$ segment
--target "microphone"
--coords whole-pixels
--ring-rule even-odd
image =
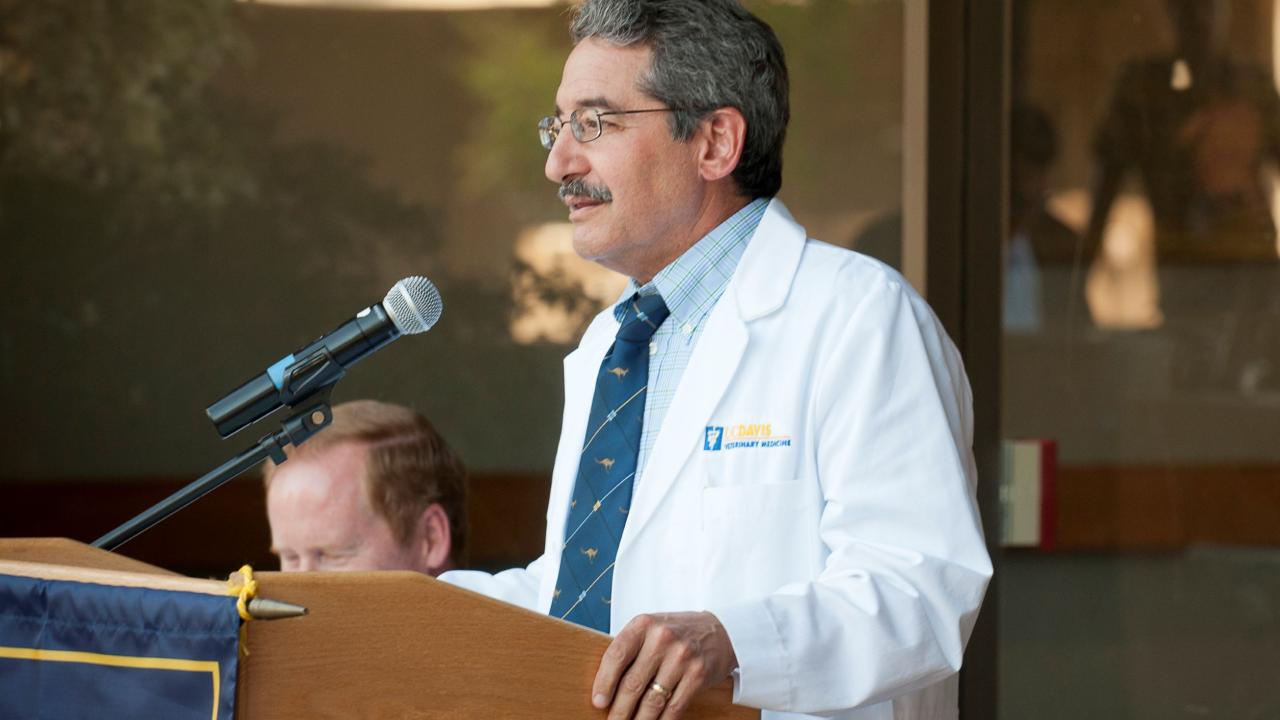
[[[437,322],[442,312],[442,300],[436,287],[425,277],[413,276],[402,279],[393,286],[382,301],[362,310],[352,319],[301,349],[283,358],[258,375],[207,407],[206,413],[223,439],[261,419],[282,406],[299,403],[330,387],[344,375],[347,368],[401,336],[426,332]]]

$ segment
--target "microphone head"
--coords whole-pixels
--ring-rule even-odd
[[[400,280],[389,291],[383,301],[383,306],[397,328],[402,334],[416,334],[428,331],[438,320],[442,312],[443,305],[440,293],[431,281],[422,276],[411,276]]]

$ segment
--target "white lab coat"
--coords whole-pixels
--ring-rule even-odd
[[[956,716],[957,669],[992,570],[976,510],[970,391],[958,353],[923,300],[894,271],[867,257],[811,240],[777,199],[771,203],[698,342],[633,495],[613,578],[612,631],[617,633],[635,614],[710,609],[724,624],[741,665],[735,681],[735,702],[753,707],[854,719],[947,718]],[[579,347],[565,359],[566,406],[548,506],[545,552],[530,566],[493,575],[467,571],[444,574],[444,580],[545,613],[555,589],[567,510],[580,457],[598,367],[618,328],[608,309],[589,326]]]

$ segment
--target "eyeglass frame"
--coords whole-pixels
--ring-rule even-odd
[[[628,110],[602,110],[594,108],[581,108],[570,113],[568,121],[561,120],[559,116],[553,115],[546,116],[539,120],[538,125],[540,144],[548,152],[552,150],[564,125],[568,124],[574,139],[583,144],[593,142],[602,136],[604,125],[600,122],[600,118],[611,115],[620,115],[662,112],[680,112],[680,108],[659,108]],[[590,138],[585,137],[585,131],[580,136],[579,129],[584,127],[579,121],[580,113],[585,113],[595,114],[596,134]],[[544,136],[550,138],[550,143],[543,140]]]

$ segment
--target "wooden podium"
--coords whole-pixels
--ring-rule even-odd
[[[247,623],[246,650],[240,661],[236,694],[237,720],[335,718],[428,719],[439,718],[519,718],[523,719],[602,718],[606,715],[589,704],[590,688],[600,656],[609,643],[608,636],[501,602],[410,572],[298,573],[258,572],[259,596],[306,606],[305,617]],[[117,585],[145,585],[179,590],[182,583],[202,583],[132,559],[69,540],[51,539],[0,539],[0,572]],[[744,720],[760,716],[757,710],[732,706],[730,682],[702,693],[686,718]]]

